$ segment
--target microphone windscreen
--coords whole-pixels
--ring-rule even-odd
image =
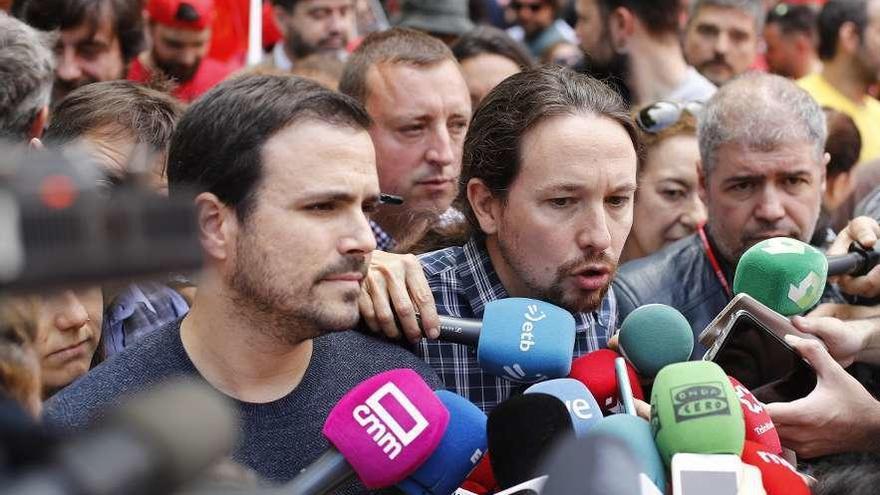
[[[537,383],[529,387],[524,393],[544,393],[554,396],[564,403],[570,414],[576,437],[581,437],[604,416],[591,392],[579,381],[569,378],[560,378]]]
[[[741,457],[744,463],[757,467],[761,472],[763,485],[767,495],[807,495],[811,493],[808,486],[793,466],[780,456],[768,451],[759,444],[746,440]]]
[[[475,468],[469,473],[465,481],[462,483],[461,488],[480,495],[485,495],[490,494],[498,490],[498,485],[492,472],[490,457],[490,453],[486,452],[477,464]]]
[[[689,360],[694,347],[694,335],[688,320],[677,310],[664,304],[649,304],[637,308],[626,317],[619,331],[619,345],[621,353],[633,366],[642,377],[653,377],[666,365]]]
[[[429,458],[441,441],[449,421],[449,413],[431,389],[417,373],[410,369],[395,369],[374,376],[362,382],[343,396],[330,413],[323,427],[323,433],[345,458],[367,488],[382,488],[397,484],[411,474]]]
[[[449,412],[450,418],[446,431],[439,445],[429,459],[408,478],[398,485],[399,489],[409,495],[447,495],[453,493],[463,482],[487,450],[486,415],[476,406],[466,399],[452,392],[442,390],[434,392]]]
[[[677,453],[710,454],[741,454],[745,431],[743,415],[738,398],[723,370],[715,363],[708,361],[691,361],[667,366],[658,373],[653,384],[651,400],[651,424],[656,444],[665,463],[670,466],[672,456]]]
[[[541,380],[566,376],[570,369],[575,337],[575,322],[573,316],[566,310],[545,302],[524,298],[508,298],[493,301],[487,304],[484,311],[482,328],[477,349],[477,357],[481,368],[488,373],[515,381],[529,383]]]
[[[781,442],[774,424],[769,414],[755,396],[735,378],[728,376],[740,402],[743,413],[745,426],[745,439],[759,444],[767,451],[776,454],[782,454]]]
[[[488,440],[492,470],[495,478],[502,490],[544,474],[536,471],[540,462],[553,444],[560,439],[573,435],[573,427],[568,411],[563,403],[551,395],[540,393],[534,393],[512,397],[499,404],[489,415],[487,426]]]
[[[225,398],[203,383],[185,379],[168,382],[119,405],[107,418],[107,427],[135,433],[155,454],[154,458],[163,463],[160,472],[167,476],[170,484],[175,485],[188,481],[199,472],[229,453],[235,444],[238,432],[238,418],[232,407]]]
[[[588,441],[597,442],[599,438],[613,437],[622,442],[632,454],[638,463],[640,471],[649,477],[656,487],[666,488],[666,468],[655,444],[650,425],[647,421],[640,417],[627,414],[615,414],[602,419],[585,437]]]
[[[639,478],[641,470],[636,456],[625,442],[619,438],[604,433],[592,434],[582,439],[567,439],[555,445],[539,471],[547,473],[548,477],[541,495],[637,495],[641,494]]]
[[[615,359],[621,356],[609,349],[601,349],[589,353],[574,360],[569,377],[579,381],[585,385],[593,395],[603,412],[608,413],[615,412],[620,408],[619,391],[615,368]],[[644,400],[645,396],[640,384],[640,379],[631,365],[627,362],[627,371],[633,395],[637,399]]]
[[[795,239],[780,237],[761,241],[745,251],[737,265],[733,285],[734,294],[746,293],[776,312],[786,316],[796,315],[804,312],[818,303],[823,293],[828,273],[828,263],[824,254],[810,245]]]

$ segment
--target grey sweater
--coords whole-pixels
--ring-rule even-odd
[[[270,403],[257,404],[236,401],[240,414],[242,431],[233,459],[253,469],[265,479],[275,482],[287,482],[328,448],[328,443],[321,433],[323,423],[332,408],[345,393],[363,380],[380,372],[396,368],[412,368],[422,376],[432,388],[442,389],[442,384],[432,369],[418,358],[404,349],[359,333],[349,331],[329,334],[315,339],[312,357],[301,383],[289,395]],[[121,400],[123,396],[141,391],[156,383],[175,376],[199,374],[183,348],[179,332],[180,320],[160,328],[120,354],[114,356],[51,398],[45,406],[44,417],[48,425],[65,430],[79,430],[100,418],[107,407]],[[357,483],[351,483],[338,493],[357,493],[366,490]]]

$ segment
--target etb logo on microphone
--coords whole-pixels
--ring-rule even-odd
[[[546,314],[538,309],[537,305],[532,304],[527,306],[527,311],[524,315],[525,320],[521,326],[520,349],[521,351],[526,352],[533,346],[535,345],[534,336],[534,324],[546,318]]]
[[[730,409],[724,393],[724,389],[719,381],[699,384],[693,384],[677,387],[671,389],[672,401],[676,423],[690,420],[719,415],[731,415]]]
[[[413,442],[428,427],[428,421],[394,383],[388,382],[381,387],[362,403],[354,408],[352,414],[355,420],[366,432],[377,446],[386,454],[389,460],[393,460],[402,452],[403,448]]]

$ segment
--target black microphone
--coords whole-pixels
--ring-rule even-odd
[[[880,263],[880,252],[875,249],[868,249],[856,242],[852,242],[846,255],[827,256],[828,266],[828,276],[840,275],[863,276]]]
[[[187,380],[169,383],[135,397],[116,408],[102,425],[61,445],[56,451],[52,464],[26,473],[0,490],[0,494],[32,495],[92,495],[168,493],[191,480],[231,451],[237,436],[237,418],[224,399],[204,384]]]
[[[487,431],[491,468],[500,488],[507,489],[546,473],[540,472],[538,468],[544,457],[558,440],[575,436],[570,413],[564,403],[552,395],[541,393],[531,393],[513,397],[499,404],[488,416]]]

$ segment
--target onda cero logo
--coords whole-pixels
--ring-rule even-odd
[[[725,395],[721,382],[709,382],[711,383],[692,384],[671,388],[672,401],[676,423],[710,416],[723,415],[730,415],[730,407]]]
[[[375,444],[386,454],[389,460],[393,460],[401,453],[403,449],[417,438],[428,427],[428,421],[403,392],[393,382],[387,382],[361,404],[354,408],[352,413],[355,420],[372,439]],[[398,415],[397,419],[389,409]]]

